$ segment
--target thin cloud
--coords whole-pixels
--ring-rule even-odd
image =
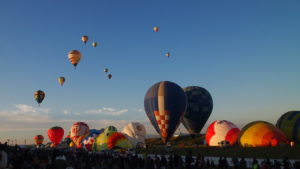
[[[113,108],[109,108],[103,107],[103,108],[91,110],[86,111],[85,114],[94,115],[102,115],[117,116],[121,115],[129,111],[127,110],[129,109],[125,109],[117,110]]]

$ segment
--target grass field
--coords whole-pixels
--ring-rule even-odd
[[[208,147],[203,145],[203,141],[204,137],[202,136],[197,136],[193,138],[189,136],[181,136],[181,137],[169,139],[172,146],[171,151],[172,154],[186,155],[191,150],[193,155],[212,156],[217,157],[221,156],[230,157],[243,157],[254,158],[252,157],[261,158],[282,158],[287,157],[291,159],[300,159],[300,146],[296,146],[292,147],[288,146],[266,147],[242,147],[238,146],[224,147]],[[160,138],[152,138],[145,141],[149,148],[145,149],[139,150],[140,153],[157,154],[168,154],[166,146],[162,142]]]

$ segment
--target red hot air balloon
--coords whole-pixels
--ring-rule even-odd
[[[49,138],[52,142],[52,146],[55,147],[59,144],[64,135],[64,131],[63,128],[56,126],[51,128],[48,131],[48,136]]]

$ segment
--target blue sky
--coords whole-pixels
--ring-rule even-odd
[[[101,128],[110,124],[116,125],[120,131],[127,122],[138,121],[144,123],[149,133],[155,133],[143,109],[144,96],[148,88],[155,83],[164,80],[172,81],[183,87],[194,85],[206,88],[212,95],[214,102],[214,110],[207,123],[223,119],[231,121],[241,127],[247,123],[256,120],[264,120],[275,123],[281,114],[290,110],[300,110],[299,74],[300,52],[299,48],[300,40],[300,2],[295,0],[288,1],[274,0],[261,0],[242,1],[238,0],[218,1],[193,0],[189,1],[169,0],[160,1],[120,0],[98,0],[82,1],[78,0],[54,1],[18,0],[20,1],[0,1],[0,75],[1,79],[0,94],[0,141],[8,139],[30,140],[36,134],[46,135],[46,129],[56,125],[62,126],[67,132],[72,123],[79,120],[87,122],[91,128]],[[81,50],[83,57],[75,71],[68,60],[67,53],[73,49]],[[40,89],[46,91],[46,98],[39,108],[33,97],[33,92]],[[106,80],[103,70],[108,67],[113,76],[111,80]],[[66,76],[66,83],[62,88],[57,81],[58,76]],[[90,39],[85,46],[81,41],[81,35],[88,35]],[[100,44],[95,49],[90,45],[95,40]],[[154,26],[160,26],[160,32],[153,32]],[[165,57],[166,52],[172,53],[170,58]]]

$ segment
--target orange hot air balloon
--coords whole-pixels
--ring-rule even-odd
[[[156,32],[160,31],[159,30],[159,27],[156,26],[152,29]]]
[[[71,133],[70,137],[76,146],[78,148],[82,148],[82,141],[87,135],[88,137],[89,131],[89,127],[86,123],[82,122],[78,122],[74,123],[71,127]]]
[[[63,85],[65,82],[65,77],[60,77],[59,76],[58,81],[61,86],[63,86]]]
[[[107,144],[109,149],[127,149],[132,148],[132,145],[125,135],[119,132],[117,132],[113,133],[108,139],[108,143]]]
[[[93,42],[92,45],[93,47],[97,47],[98,43],[97,45],[97,42]]]
[[[38,146],[42,145],[44,138],[42,135],[36,135],[34,138],[35,145]]]
[[[88,36],[84,35],[85,36],[81,36],[83,37],[81,38],[84,43],[86,44],[88,40]]]
[[[64,131],[63,128],[56,126],[51,128],[48,131],[48,136],[49,138],[52,142],[52,147],[57,147],[57,146],[60,142],[62,139],[64,135]]]
[[[76,50],[72,50],[68,53],[68,57],[71,63],[74,65],[74,66],[76,70],[76,67],[78,64],[81,58],[81,54],[80,51]]]

